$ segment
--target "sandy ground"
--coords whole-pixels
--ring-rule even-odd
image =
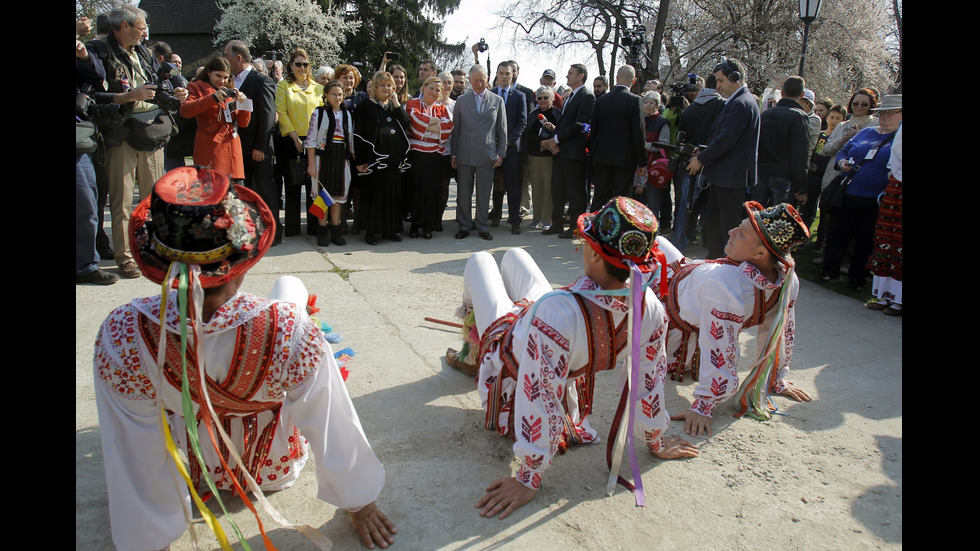
[[[730,403],[717,409],[712,438],[690,438],[702,451],[697,459],[660,461],[636,445],[648,506],[636,508],[631,494],[620,487],[612,497],[605,497],[604,444],[579,447],[555,459],[535,500],[504,520],[480,518],[474,506],[491,480],[512,474],[517,465],[508,440],[481,429],[484,416],[471,378],[448,367],[442,358],[447,347],[460,345],[457,330],[424,321],[425,315],[450,320],[459,301],[464,261],[473,251],[489,249],[499,261],[506,247],[525,246],[554,285],[567,284],[581,273],[581,256],[571,243],[533,230],[512,237],[506,224],[494,231],[495,241],[452,239],[455,225],[447,221],[447,231],[431,239],[366,246],[360,238],[348,236],[349,246],[316,250],[314,237],[294,237],[274,249],[247,276],[242,290],[266,295],[279,275],[298,275],[320,299],[321,317],[345,337],[340,345],[357,350],[347,384],[367,434],[388,475],[379,504],[399,528],[394,550],[472,549],[897,549],[902,547],[902,320],[864,309],[860,303],[803,281],[797,309],[797,336],[791,379],[816,397],[809,405],[775,397],[782,414],[767,422],[733,418]],[[108,287],[76,286],[76,550],[113,549],[92,379],[92,344],[102,319],[116,306],[160,290],[142,277]],[[268,496],[288,519],[317,527],[334,541],[334,549],[362,549],[345,513],[315,498],[315,474],[308,468],[293,488]],[[605,440],[616,401],[615,373],[599,375],[592,423]],[[241,526],[253,550],[263,548],[257,526],[239,500],[228,496],[229,512]],[[315,549],[303,536],[263,519],[273,541],[282,550]],[[683,383],[667,381],[667,410],[680,412],[690,404],[693,384],[688,377]],[[206,549],[218,549],[216,541],[198,517],[197,528]],[[754,330],[743,336],[742,376],[747,369],[746,350],[754,350]],[[172,547],[174,551],[193,549],[187,532]],[[682,435],[675,421],[669,435]],[[692,257],[704,250],[689,248]]]

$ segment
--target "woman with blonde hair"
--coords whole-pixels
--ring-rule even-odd
[[[408,163],[409,142],[405,129],[410,123],[395,94],[395,82],[391,74],[385,71],[380,71],[372,77],[373,86],[371,98],[358,106],[354,113],[354,153],[358,179],[362,179],[360,199],[356,212],[357,222],[365,231],[365,241],[371,245],[376,245],[378,235],[394,241],[401,241],[402,226],[400,185],[402,173],[410,167]]]
[[[306,154],[304,144],[313,111],[323,104],[323,87],[313,79],[309,57],[305,49],[297,47],[290,50],[284,78],[277,85],[275,101],[281,137],[276,144],[276,162],[281,167],[285,186],[285,214],[284,235],[288,237],[300,234],[301,210],[300,185],[293,181],[293,175],[288,168],[290,162],[298,159],[303,161],[302,167],[304,173],[306,168],[305,158]],[[307,234],[315,235],[317,223],[307,220]],[[313,187],[307,184],[307,195]]]

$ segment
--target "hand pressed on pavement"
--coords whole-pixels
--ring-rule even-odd
[[[479,515],[489,518],[502,511],[499,518],[504,519],[515,510],[533,499],[536,494],[536,491],[526,487],[513,477],[497,479],[486,489],[487,493],[476,503],[475,508],[483,508]]]
[[[685,412],[678,414],[671,415],[671,420],[685,420],[684,432],[689,435],[699,437],[705,434],[708,436],[712,436],[712,418],[697,413],[691,410],[686,410]]]
[[[810,395],[801,389],[797,387],[790,381],[784,381],[785,387],[779,394],[790,397],[797,401],[806,402],[813,401]]]
[[[679,437],[664,438],[665,446],[660,452],[650,452],[657,457],[661,459],[674,459],[688,457],[699,457],[699,450],[693,445]]]
[[[360,535],[365,545],[370,549],[374,549],[376,544],[382,548],[386,548],[395,541],[392,535],[397,533],[395,526],[376,505],[377,504],[373,502],[358,511],[350,513],[352,521],[356,530]]]

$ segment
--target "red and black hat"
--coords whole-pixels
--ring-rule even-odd
[[[275,230],[275,222],[271,211],[256,193],[242,186],[232,186],[228,176],[215,170],[199,167],[182,167],[167,172],[154,186],[152,193],[133,210],[129,228],[133,255],[143,274],[152,281],[162,284],[172,261],[201,266],[201,287],[211,288],[220,286],[243,273],[256,264],[271,246]]]
[[[792,251],[808,242],[810,235],[809,230],[799,214],[791,204],[783,203],[767,208],[755,201],[747,201],[744,205],[753,226],[766,248],[784,264],[793,263],[788,257]]]

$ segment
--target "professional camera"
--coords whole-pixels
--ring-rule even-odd
[[[155,81],[150,83],[156,85],[156,90],[155,97],[147,100],[150,103],[158,104],[160,108],[170,112],[176,112],[180,106],[180,100],[173,96],[173,87],[169,80],[173,71],[180,71],[177,66],[168,62],[163,62],[155,75]]]
[[[224,96],[226,98],[233,98],[237,97],[237,92],[235,89],[222,87],[220,91]]]
[[[620,43],[629,50],[629,63],[634,66],[639,65],[640,47],[645,44],[645,25],[636,25],[631,29],[625,29]]]
[[[480,52],[485,52],[490,48],[484,38],[481,38],[477,44],[478,50]]]
[[[670,99],[668,104],[668,108],[683,108],[683,99],[686,94],[697,91],[697,75],[693,73],[688,73],[689,82],[676,82],[671,85],[670,90]]]
[[[679,167],[682,169],[687,166],[687,163],[694,154],[696,149],[705,149],[705,145],[694,144],[686,142],[686,132],[680,130],[677,134],[677,144],[672,144],[660,142],[653,142],[654,147],[664,149],[668,151],[669,165],[670,172],[677,172]]]

